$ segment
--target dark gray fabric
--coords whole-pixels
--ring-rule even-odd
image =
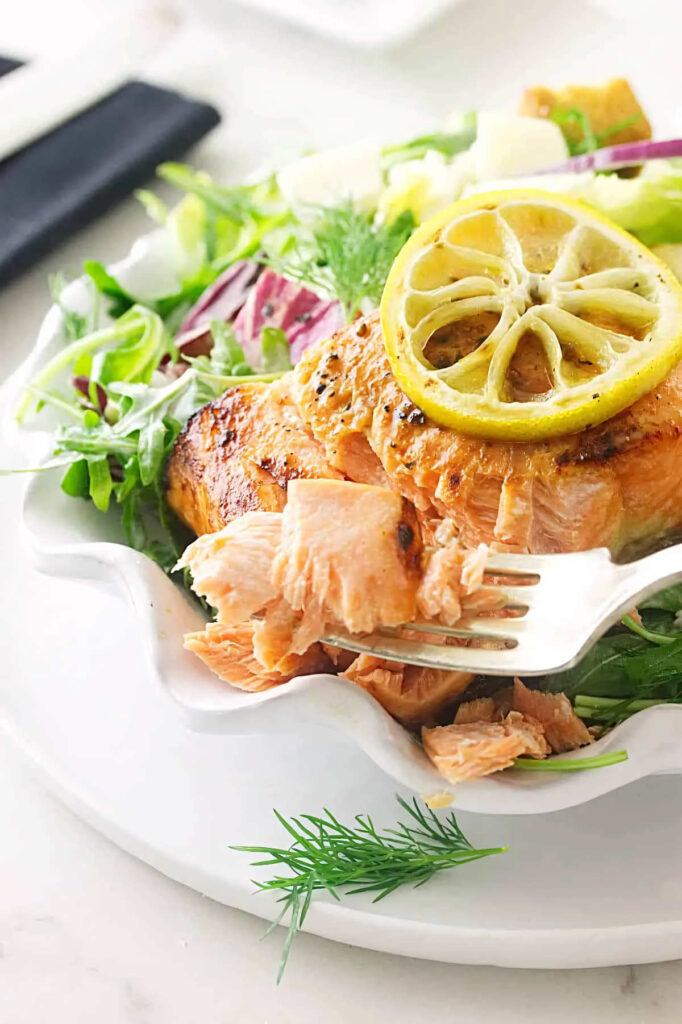
[[[185,98],[175,92],[133,81],[0,164],[0,287],[150,178],[159,162],[178,158],[221,120],[214,107]],[[0,57],[0,75],[11,72],[19,63]]]

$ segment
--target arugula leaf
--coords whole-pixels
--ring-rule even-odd
[[[556,692],[564,692],[570,699],[579,694],[587,694],[617,696],[628,696],[631,689],[625,667],[629,658],[640,651],[646,650],[649,646],[645,640],[631,633],[618,632],[604,636],[588,651],[577,665],[562,672],[543,677],[541,688]]]
[[[79,459],[71,464],[66,471],[61,483],[62,489],[68,496],[86,498],[89,496],[90,490],[88,464],[86,459]]]
[[[263,210],[256,200],[254,186],[237,186],[227,187],[216,185],[206,173],[195,171],[186,165],[173,162],[167,162],[157,167],[157,175],[183,191],[196,196],[217,213],[235,222],[241,222],[250,217],[259,217]]]
[[[638,690],[638,696],[643,696],[646,691],[652,695],[661,683],[667,683],[673,686],[677,685],[676,680],[682,680],[682,637],[662,646],[651,645],[629,658],[624,667],[627,678],[631,683],[637,684]]]
[[[311,227],[301,227],[278,257],[271,258],[269,262],[282,273],[329,295],[341,302],[346,320],[350,322],[359,311],[364,300],[375,306],[379,303],[386,278],[395,257],[414,229],[415,223],[412,213],[407,210],[390,223],[379,223],[370,215],[355,209],[349,201],[337,207],[317,207],[318,216]]]
[[[157,315],[146,315],[142,307],[135,306],[119,319],[119,324],[125,327],[129,322],[137,323],[137,318],[142,317],[142,330],[124,337],[116,347],[99,353],[93,361],[90,373],[93,381],[105,385],[114,382],[137,381],[148,383],[153,372],[157,367],[167,348],[161,321]]]
[[[234,332],[230,326],[222,321],[212,320],[210,324],[210,329],[213,339],[213,344],[210,355],[209,365],[211,373],[219,375],[229,375],[235,366],[245,362],[245,356],[242,348],[237,341]]]
[[[475,112],[468,112],[462,119],[462,125],[458,131],[434,133],[423,135],[406,142],[384,148],[381,154],[384,171],[397,164],[409,160],[422,159],[428,151],[437,151],[449,159],[469,149],[475,140],[477,131],[477,116]]]
[[[286,372],[292,368],[291,353],[289,343],[285,334],[281,329],[273,327],[264,327],[261,336],[261,365],[264,372]]]
[[[89,260],[84,262],[83,269],[86,275],[90,278],[98,292],[112,300],[109,309],[109,314],[116,319],[126,312],[135,304],[135,300],[119,283],[99,261]]]
[[[108,508],[113,485],[108,458],[104,455],[89,456],[87,461],[89,476],[89,494],[98,510],[106,512]]]

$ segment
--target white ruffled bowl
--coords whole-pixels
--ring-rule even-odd
[[[283,686],[257,694],[244,693],[222,682],[182,646],[183,633],[201,627],[201,613],[151,560],[123,545],[116,517],[99,513],[88,503],[68,498],[59,488],[59,469],[37,473],[28,478],[23,509],[23,530],[36,567],[47,574],[78,577],[116,586],[135,609],[147,654],[149,673],[195,731],[238,733],[296,732],[325,728],[344,733],[396,782],[422,795],[451,794],[458,809],[489,814],[530,814],[557,810],[586,802],[650,774],[682,773],[682,706],[660,706],[641,711],[590,747],[590,756],[625,747],[629,760],[613,766],[587,771],[542,774],[511,771],[453,786],[439,776],[416,741],[363,690],[329,674],[302,677]],[[63,341],[61,312],[53,307],[44,320],[34,351],[4,387],[4,450],[14,452],[14,465],[34,465],[50,453],[50,412],[43,413],[26,428],[18,428],[11,413],[23,384]],[[128,257],[112,269],[139,297],[171,291],[176,282],[162,232],[154,232],[137,241]],[[90,295],[84,282],[76,281],[68,288],[68,304],[84,311]],[[585,755],[578,750],[566,759]]]

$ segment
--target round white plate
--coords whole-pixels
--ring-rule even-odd
[[[220,901],[263,916],[272,915],[273,904],[253,891],[250,857],[230,851],[229,844],[284,843],[284,835],[271,814],[273,806],[285,813],[320,812],[326,805],[342,818],[369,811],[381,825],[393,825],[398,815],[392,782],[363,754],[326,731],[310,730],[293,735],[230,736],[191,732],[147,672],[134,611],[119,596],[83,582],[42,577],[31,568],[17,532],[21,480],[3,480],[5,518],[0,540],[3,575],[0,612],[4,627],[0,706],[3,725],[29,755],[45,782],[77,812],[127,850],[171,876]],[[577,808],[546,815],[484,817],[461,812],[458,820],[474,844],[510,846],[508,852],[442,875],[420,890],[406,889],[373,906],[367,898],[353,897],[338,905],[323,896],[315,901],[307,922],[309,931],[337,940],[405,955],[456,962],[531,967],[579,967],[646,962],[682,957],[682,887],[678,867],[682,831],[679,778],[650,778]],[[272,937],[274,972],[282,933]]]

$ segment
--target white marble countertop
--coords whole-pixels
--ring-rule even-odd
[[[558,1024],[578,1020],[603,1024],[677,1024],[682,997],[682,966],[678,963],[581,971],[520,971],[438,964],[389,956],[300,935],[282,985],[274,984],[279,937],[260,943],[264,922],[205,899],[138,862],[85,825],[33,782],[18,754],[0,736],[0,879],[0,1020],[5,1024],[32,1024],[44,1020],[60,1024],[254,1024],[376,1024],[387,1021],[403,1024],[426,1018],[477,1024],[493,1020],[508,1024],[525,1021]]]
[[[396,958],[301,935],[282,986],[274,985],[278,941],[259,943],[263,922],[214,903],[150,870],[95,833],[32,782],[21,756],[0,735],[0,1021],[4,1024],[32,1024],[43,1019],[59,1024],[187,1024],[333,1024],[413,1021],[424,1016],[466,1022],[583,1021],[604,1023],[679,1022],[682,991],[680,963],[574,972],[535,972],[452,966]],[[226,109],[227,122],[202,145],[194,160],[235,179],[256,162],[314,141],[320,143],[371,135],[377,122],[387,137],[433,123],[451,108],[513,101],[527,79],[602,78],[615,71],[632,73],[652,110],[670,92],[677,70],[679,35],[665,18],[666,4],[649,3],[647,25],[627,48],[623,42],[630,3],[618,7],[626,21],[615,22],[611,0],[515,3],[512,22],[508,0],[469,0],[398,52],[368,55],[321,42],[224,3],[224,34],[193,28],[154,64],[152,76],[201,93]],[[63,246],[61,250],[0,294],[0,376],[4,376],[29,348],[47,302],[47,269],[75,270],[84,253],[106,261],[122,254],[145,227],[144,215],[131,200]],[[26,0],[2,12],[0,52],[28,57],[78,40],[85,14],[107,10],[107,0],[64,0],[58,5]],[[494,69],[483,58],[492,51],[501,55]],[[655,52],[659,75],[650,72]]]

